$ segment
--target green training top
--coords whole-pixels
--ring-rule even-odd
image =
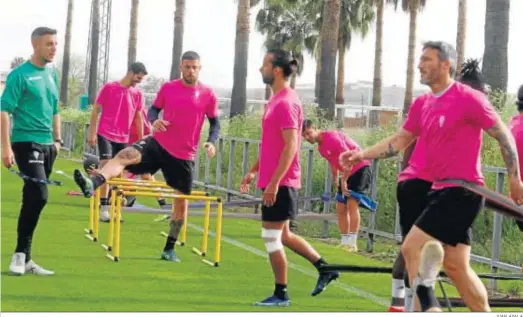
[[[53,137],[53,116],[59,113],[58,100],[58,77],[56,71],[50,67],[38,67],[28,61],[10,72],[7,78],[5,88],[0,100],[1,110],[13,115],[13,125],[12,129],[11,142],[23,142],[27,141],[42,144],[51,144],[54,142]]]

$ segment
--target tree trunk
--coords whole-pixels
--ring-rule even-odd
[[[96,98],[98,87],[98,60],[99,52],[100,18],[100,0],[92,0],[92,4],[93,8],[92,13],[91,40],[90,64],[89,69],[88,97],[88,104],[94,104]]]
[[[321,36],[320,34],[318,41],[318,46],[319,48],[317,54],[316,65],[315,84],[315,102],[318,102],[319,97],[320,85],[321,64]]]
[[[68,5],[66,23],[66,29],[65,34],[63,60],[62,67],[60,95],[60,100],[63,105],[72,106],[68,104],[68,83],[70,63],[71,51],[71,46],[73,11],[74,7],[73,4],[73,0],[68,0]]]
[[[407,76],[405,93],[405,97],[403,111],[403,118],[406,118],[411,102],[412,104],[413,92],[414,68],[414,60],[416,43],[417,21],[417,17],[419,10],[419,1],[417,0],[411,2],[410,11],[409,17],[410,17],[409,33],[408,54]],[[408,165],[408,161],[414,148],[415,142],[413,142],[406,148],[404,154],[402,162],[402,170]]]
[[[338,49],[338,36],[341,5],[340,0],[326,0],[323,15],[323,21],[321,31],[322,40],[321,53],[321,57],[320,61],[321,65],[320,81],[319,102],[319,108],[324,110],[326,118],[332,120],[334,119],[335,105],[335,90],[336,80],[335,76],[336,68],[336,57]]]
[[[374,67],[373,89],[372,106],[379,107],[381,104],[382,77],[382,63],[383,41],[384,10],[384,0],[377,0],[376,26],[375,54]]]
[[[290,82],[290,88],[295,89],[297,76],[295,73],[291,75]]]
[[[174,17],[174,33],[173,42],[172,59],[172,63],[170,75],[170,80],[173,80],[181,78],[180,66],[183,47],[184,26],[185,10],[185,0],[176,0],[176,5]]]
[[[237,115],[241,115],[245,114],[246,106],[246,87],[248,58],[249,38],[250,28],[250,19],[249,14],[250,4],[250,0],[239,0],[236,25],[235,52],[234,64],[233,83],[231,98],[231,102],[230,117],[232,118]]]
[[[457,60],[456,74],[459,75],[461,69],[461,65],[462,65],[464,61],[465,51],[466,35],[467,13],[467,0],[459,0],[458,15],[457,36],[456,40]]]
[[[490,85],[493,90],[499,89],[505,92],[507,88],[508,76],[508,59],[507,55],[508,47],[509,25],[510,0],[486,0],[485,36],[484,41],[485,45],[482,66],[482,71],[487,83]]]
[[[412,1],[411,4],[409,18],[410,16],[409,33],[408,53],[407,70],[407,74],[403,114],[404,119],[407,116],[408,110],[412,101],[413,90],[414,72],[414,62],[416,43],[417,21],[417,17],[419,9],[419,1]]]
[[[346,39],[340,36],[338,43],[338,63],[337,74],[336,97],[336,104],[344,104],[344,79],[345,59],[345,55],[347,46]]]
[[[128,65],[132,64],[132,63],[136,62],[137,54],[137,34],[138,20],[138,16],[139,0],[132,0],[131,8],[130,27],[128,46]]]
[[[265,88],[265,100],[269,100],[270,99],[272,95],[272,91],[270,85],[266,85]]]

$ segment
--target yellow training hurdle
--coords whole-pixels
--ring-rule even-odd
[[[126,190],[125,185],[119,187],[112,192],[110,214],[109,243],[103,247],[108,251],[112,251],[113,254],[107,253],[106,257],[116,262],[120,260],[120,236],[121,232],[120,225],[122,202],[123,196],[133,195],[139,197],[171,198],[173,199],[184,199],[192,201],[205,201],[204,235],[202,241],[202,250],[199,250],[193,247],[193,251],[201,256],[206,256],[208,240],[208,230],[210,219],[211,202],[215,200],[218,204],[217,209],[216,236],[215,245],[215,252],[214,263],[202,258],[202,262],[212,266],[218,267],[220,261],[221,241],[221,237],[223,210],[223,204],[221,198],[201,195],[183,195],[165,192],[133,191]],[[184,226],[186,229],[186,221]],[[113,244],[114,239],[114,248]]]
[[[133,180],[122,178],[115,178],[106,182],[106,184],[111,186],[126,185],[131,186],[127,189],[134,190],[157,191],[163,192],[174,193],[175,191],[168,185],[164,182],[140,180]],[[100,188],[98,188],[90,199],[89,217],[88,228],[84,228],[85,237],[94,242],[98,241],[99,234],[100,210]],[[186,221],[184,224],[181,246],[185,243]],[[207,195],[207,193],[202,191],[192,191],[191,195]],[[110,209],[115,201],[116,197],[110,197]]]

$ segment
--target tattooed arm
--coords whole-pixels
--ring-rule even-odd
[[[406,148],[415,140],[416,136],[406,130],[402,129],[401,130],[381,141],[375,145],[365,150],[363,154],[364,159],[384,159],[389,158],[395,156]]]
[[[514,180],[520,181],[520,174],[518,158],[517,149],[514,138],[507,127],[502,121],[498,115],[496,122],[493,127],[485,131],[489,134],[489,135],[498,141],[506,167],[507,167],[507,173],[511,181]]]

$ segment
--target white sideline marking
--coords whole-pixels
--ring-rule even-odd
[[[335,281],[330,284],[336,286],[350,293],[351,293],[380,305],[387,307],[389,307],[389,300],[383,298],[355,287],[349,285],[338,281]],[[222,235],[222,240],[228,243],[259,256],[264,258],[268,258],[267,253],[263,251],[241,242],[227,237]],[[288,266],[304,274],[317,279],[318,274],[316,272],[288,261]],[[187,226],[199,231],[203,233],[203,228],[197,225],[191,223],[187,223]],[[210,236],[215,237],[215,232],[208,231]]]

